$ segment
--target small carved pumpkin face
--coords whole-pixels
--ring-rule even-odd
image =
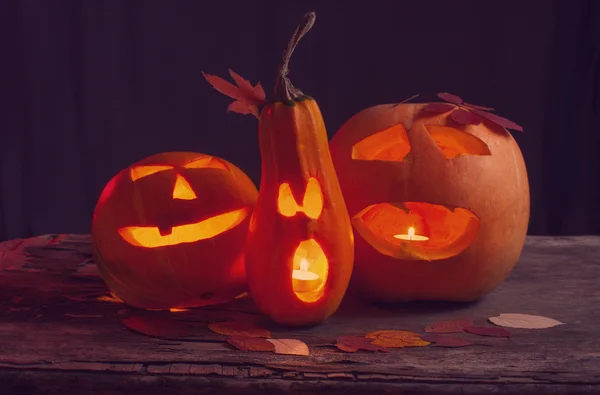
[[[140,307],[159,308],[207,304],[243,292],[244,272],[242,251],[249,217],[258,192],[248,177],[235,166],[221,159],[201,154],[179,152],[156,155],[135,164],[119,173],[105,188],[99,200],[95,211],[92,231],[101,270],[105,279],[115,294],[125,301]]]

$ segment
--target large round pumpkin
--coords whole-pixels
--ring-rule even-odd
[[[388,302],[418,300],[474,301],[490,292],[505,279],[519,258],[527,232],[529,213],[529,189],[526,168],[518,145],[507,130],[490,121],[496,114],[487,115],[477,106],[466,108],[450,104],[420,104],[380,105],[364,110],[348,120],[334,136],[329,145],[355,233],[355,265],[350,289],[369,299]]]
[[[97,203],[92,224],[92,237],[100,273],[114,294],[128,304],[139,308],[158,309],[198,306],[227,301],[246,290],[243,251],[250,215],[258,193],[252,181],[236,166],[222,159],[194,152],[170,152],[155,155],[138,162],[118,173],[105,187]]]

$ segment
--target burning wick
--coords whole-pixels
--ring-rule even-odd
[[[425,241],[430,239],[427,236],[417,235],[416,236],[414,227],[409,227],[408,232],[407,234],[398,234],[394,235],[394,238],[411,241]]]
[[[297,292],[303,292],[314,291],[321,285],[322,281],[317,273],[308,270],[309,268],[309,262],[303,257],[300,262],[300,270],[295,269],[292,273],[292,282],[293,290]]]

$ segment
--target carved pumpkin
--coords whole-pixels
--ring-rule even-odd
[[[198,306],[227,301],[246,290],[243,250],[251,211],[258,193],[252,181],[236,166],[222,159],[194,152],[170,152],[155,155],[138,162],[118,173],[105,187],[97,203],[92,224],[92,235],[99,271],[113,293],[125,302],[136,307],[151,309],[163,309]]]
[[[316,14],[308,12],[296,30],[284,55],[276,83],[274,100],[267,103],[260,83],[253,87],[249,82],[230,70],[237,87],[217,76],[204,74],[211,85],[220,92],[237,100],[228,106],[231,111],[258,116],[258,107],[263,106],[259,119],[259,141],[262,163],[260,193],[251,219],[246,246],[246,267],[248,283],[251,295],[260,310],[278,323],[290,325],[310,325],[323,321],[336,311],[346,291],[351,275],[353,263],[353,235],[350,221],[329,151],[327,134],[322,116],[316,101],[294,88],[287,76],[290,56],[301,38],[313,25]]]
[[[508,131],[490,120],[505,119],[484,111],[484,107],[462,104],[462,99],[448,94],[456,100],[456,104],[424,104],[379,105],[362,111],[346,122],[331,140],[330,149],[356,234],[356,261],[350,289],[369,299],[386,302],[420,300],[474,301],[490,292],[504,280],[518,260],[525,240],[529,215],[529,185],[524,160],[517,144]]]

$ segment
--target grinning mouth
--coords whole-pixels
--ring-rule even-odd
[[[170,246],[186,243],[193,243],[202,240],[212,238],[240,224],[248,216],[248,208],[243,208],[215,216],[199,222],[177,226],[173,227],[170,234],[162,235],[159,227],[148,227],[132,226],[119,229],[118,232],[124,240],[130,244],[138,247],[151,248]]]
[[[459,254],[471,244],[477,235],[480,225],[479,218],[467,208],[453,207],[423,202],[401,202],[389,203],[385,202],[368,206],[353,217],[352,222],[355,228],[368,243],[382,254],[399,259],[430,260],[446,259]]]

